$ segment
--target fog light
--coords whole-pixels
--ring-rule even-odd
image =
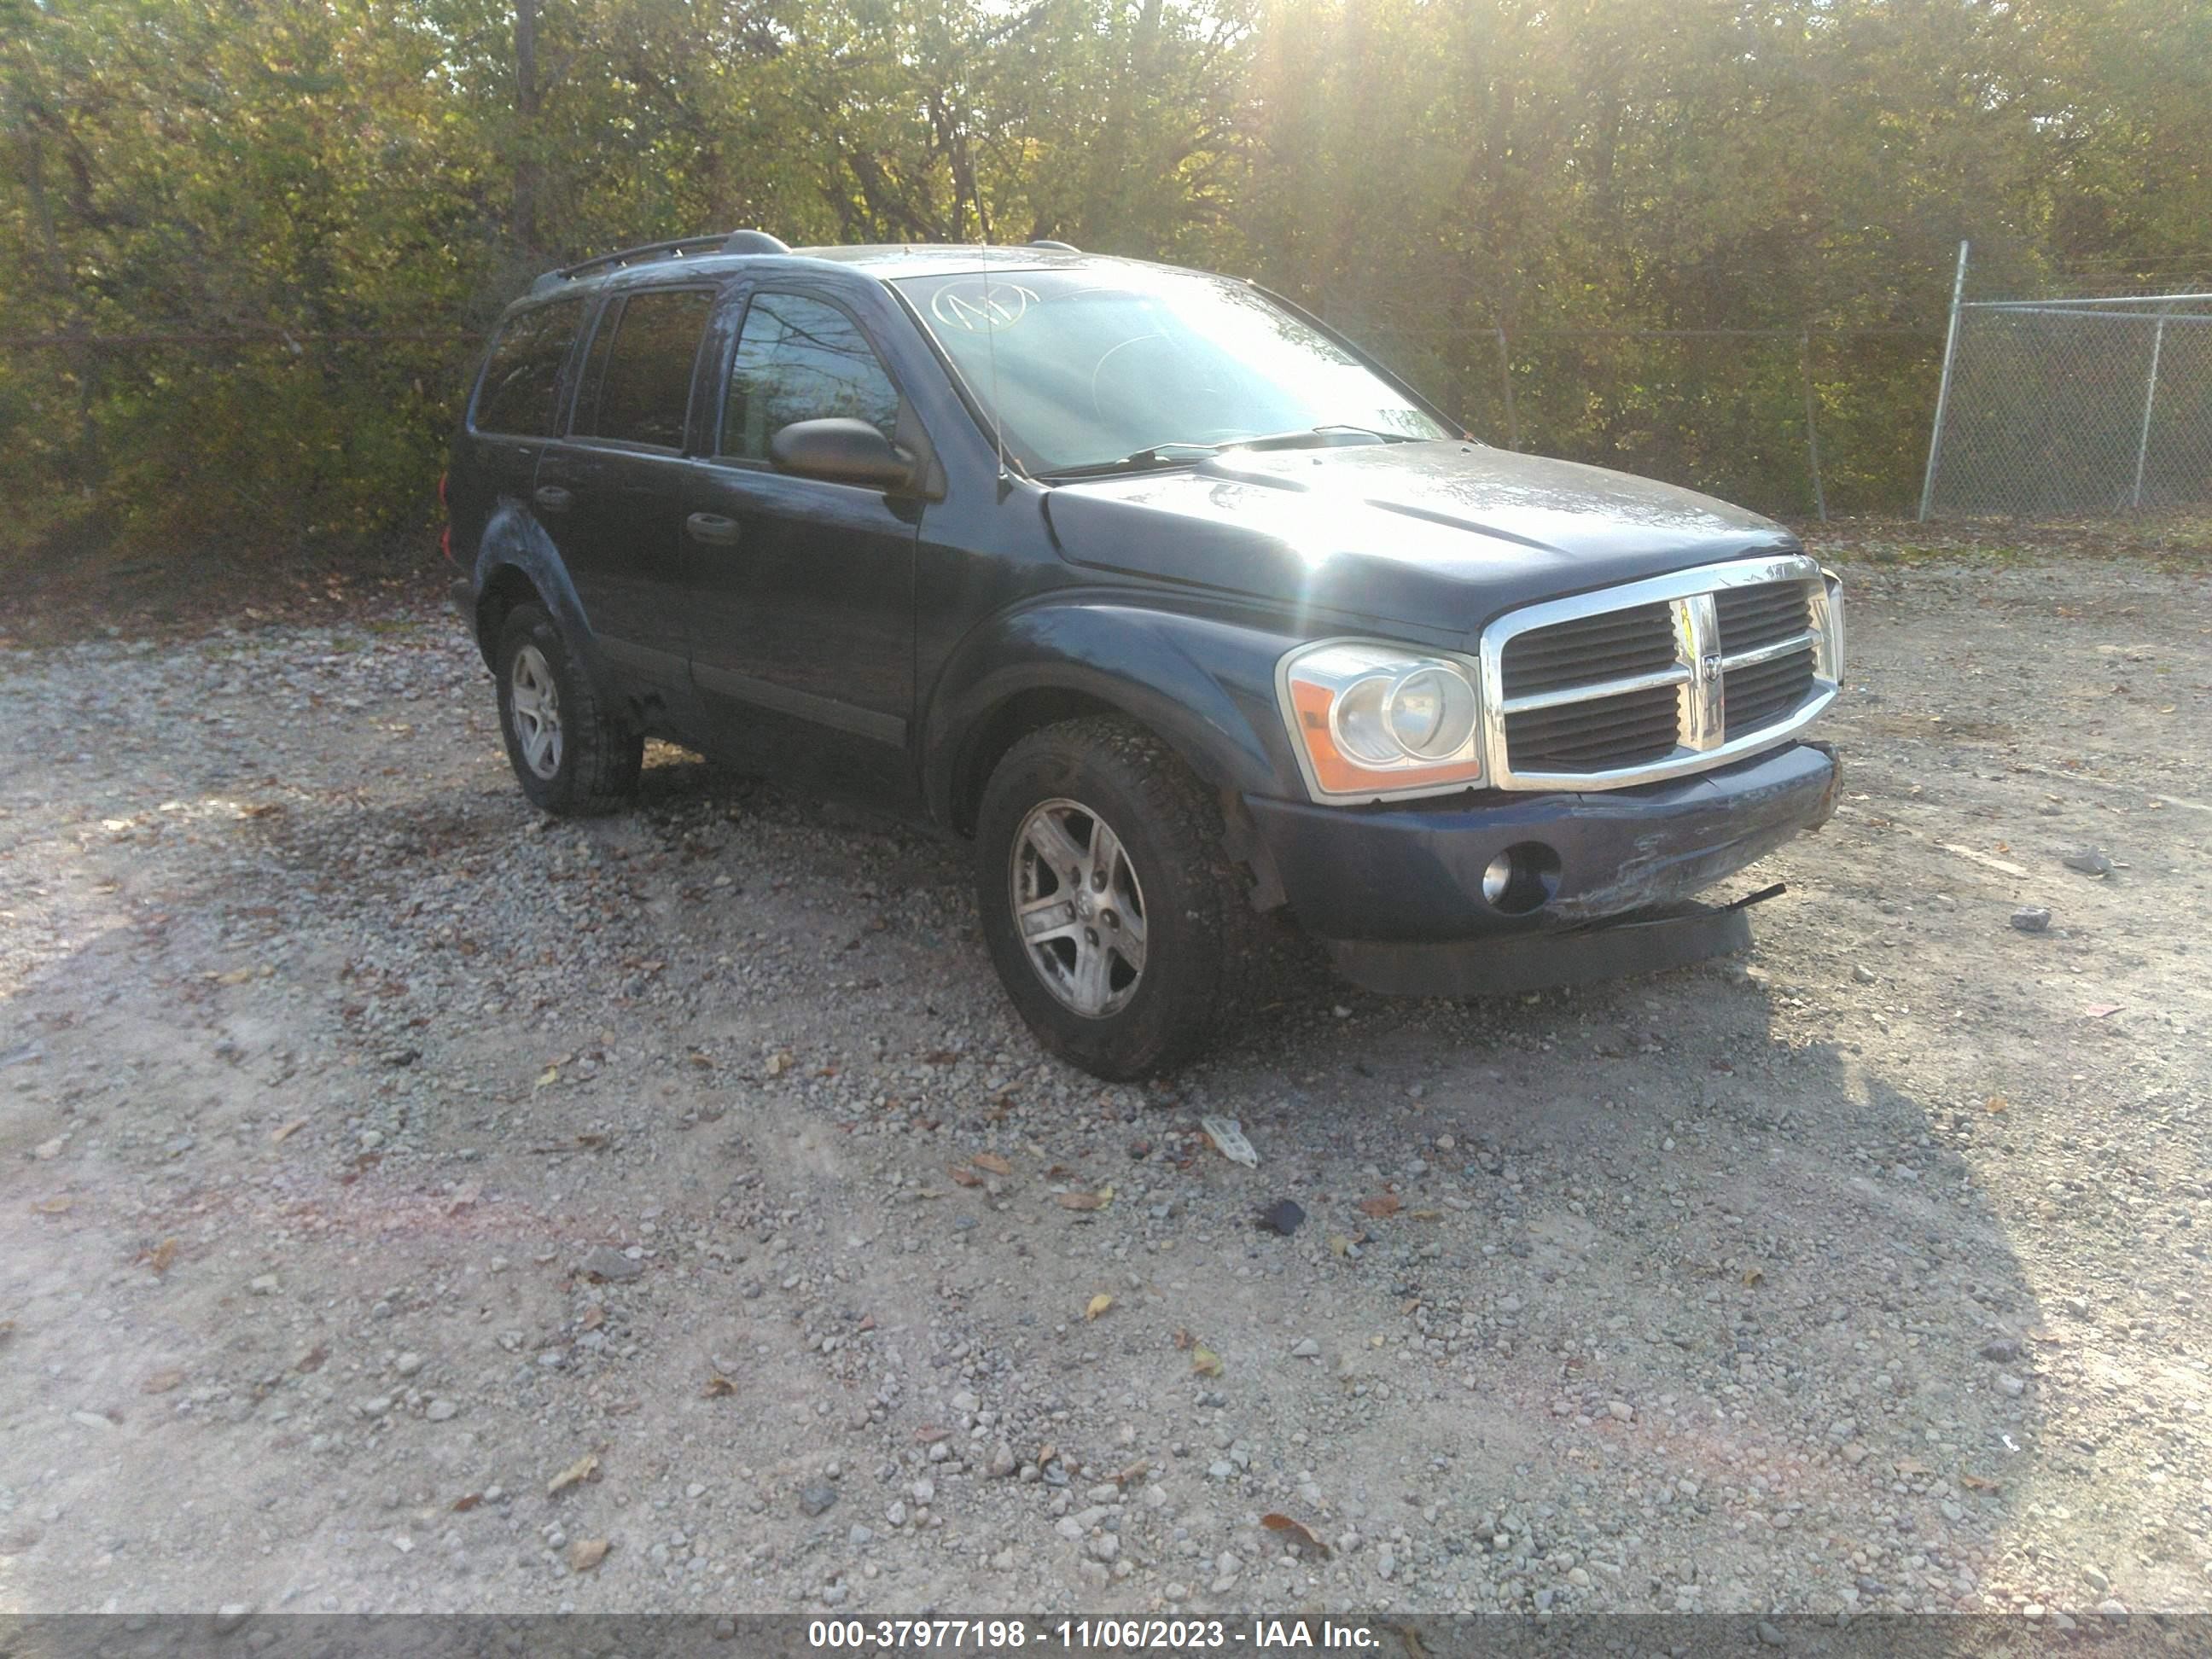
[[[1480,890],[1486,901],[1505,915],[1518,915],[1534,912],[1549,901],[1558,890],[1561,864],[1555,851],[1542,843],[1523,842],[1507,848],[1492,860],[1484,872]]]
[[[1486,868],[1482,880],[1482,890],[1485,899],[1494,905],[1499,902],[1510,885],[1514,873],[1514,866],[1510,854],[1502,853]]]

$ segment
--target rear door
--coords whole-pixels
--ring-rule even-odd
[[[603,657],[633,694],[649,705],[656,700],[676,719],[692,701],[688,671],[689,626],[681,550],[684,454],[701,345],[715,299],[708,287],[635,289],[610,296],[600,311],[579,381],[567,437],[551,447],[538,465],[532,497],[537,515],[557,544]]]
[[[908,744],[914,701],[914,554],[923,509],[921,498],[787,475],[770,466],[768,445],[777,430],[794,422],[838,416],[867,420],[911,452],[927,454],[927,440],[879,351],[852,311],[827,290],[799,281],[752,290],[734,336],[720,331],[730,354],[711,453],[691,469],[684,556],[695,605],[692,675],[708,713],[749,750],[769,752],[778,769],[831,791],[902,809],[916,799]]]

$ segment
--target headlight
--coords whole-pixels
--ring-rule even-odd
[[[1285,716],[1292,732],[1310,792],[1316,799],[1363,799],[1443,792],[1479,784],[1484,775],[1480,742],[1478,671],[1473,662],[1381,643],[1337,640],[1303,647],[1283,658],[1278,673]]]

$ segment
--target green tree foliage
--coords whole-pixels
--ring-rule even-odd
[[[1806,366],[1836,499],[1893,507],[1911,492],[1954,249],[1966,236],[1993,283],[2024,287],[2063,267],[2154,277],[2202,266],[2212,223],[2212,9],[2197,0],[0,0],[0,257],[15,274],[0,357],[0,481],[12,507],[0,544],[18,550],[117,536],[150,547],[195,540],[282,547],[406,532],[428,520],[445,434],[476,342],[501,305],[547,265],[630,242],[750,224],[805,242],[1048,238],[1250,273],[1327,311],[1498,438],[1703,483],[1784,510],[1802,507]],[[1771,331],[1656,338],[1632,331]]]

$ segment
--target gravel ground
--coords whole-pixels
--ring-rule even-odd
[[[1366,999],[1297,969],[1245,1041],[1160,1090],[1111,1088],[1039,1059],[991,978],[955,850],[655,750],[636,813],[579,827],[538,819],[506,775],[487,678],[448,617],[402,608],[349,622],[0,653],[0,1609],[2021,1609],[2053,1619],[2212,1603],[2208,1067],[2212,635],[2202,575],[2082,556],[2063,562],[1852,563],[1853,693],[1829,725],[1849,769],[1838,819],[1732,884],[1786,880],[1751,958],[1602,988],[1468,1006]],[[1237,1116],[1261,1163],[1231,1164],[1198,1133],[1201,1114]],[[1287,1237],[1253,1219],[1283,1198],[1304,1212]]]

